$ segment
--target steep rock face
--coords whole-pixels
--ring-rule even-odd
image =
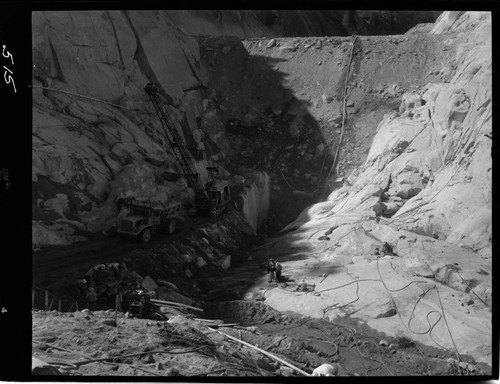
[[[342,11],[289,11],[128,11],[36,12],[32,15],[33,34],[33,216],[39,228],[55,220],[70,220],[74,230],[103,230],[115,225],[117,212],[113,201],[124,194],[147,198],[152,185],[161,199],[168,199],[172,194],[186,201],[190,195],[181,183],[175,184],[161,177],[163,171],[179,172],[175,159],[166,147],[164,135],[143,90],[145,83],[152,82],[158,86],[188,147],[197,149],[191,153],[199,160],[196,167],[206,181],[206,167],[223,156],[218,145],[223,134],[223,126],[201,131],[199,124],[206,128],[206,122],[214,117],[212,111],[206,111],[216,94],[207,88],[207,70],[200,62],[199,35],[251,38],[266,36],[321,35],[356,33],[370,33],[369,24],[374,28],[380,15],[372,18],[370,23],[365,22],[357,13]],[[141,170],[142,180],[135,183],[136,188],[127,190],[119,184],[130,174],[130,167]],[[55,210],[56,189],[63,189],[68,203],[58,203]],[[412,22],[426,21],[429,15],[423,13]]]
[[[247,191],[245,191],[242,197],[243,199],[243,212],[248,222],[255,232],[257,230],[266,218],[268,213],[270,198],[270,184],[269,175],[265,174],[259,174],[257,178]]]
[[[201,113],[200,127],[232,161],[265,171],[270,175],[272,187],[271,202],[271,232],[278,231],[295,218],[302,209],[321,198],[325,185],[348,174],[352,167],[364,163],[378,124],[387,112],[397,110],[406,91],[422,87],[428,83],[448,81],[453,74],[451,68],[443,69],[442,63],[449,63],[449,56],[454,54],[454,46],[444,42],[441,35],[423,35],[417,32],[408,35],[394,36],[359,36],[352,47],[353,37],[314,37],[257,39],[242,41],[232,38],[200,38],[201,61],[208,74],[207,86],[211,89],[206,103],[207,109]],[[347,80],[348,89],[346,134],[339,152],[338,167],[332,168],[333,157],[339,145],[343,112],[343,95]]]
[[[491,140],[485,134],[491,134],[491,42],[488,23],[484,23],[467,34],[467,40],[463,34],[453,35],[457,43],[456,71],[449,83],[430,83],[413,92],[403,95],[399,113],[394,111],[386,115],[380,123],[364,164],[350,175],[345,186],[336,190],[328,197],[328,201],[318,204],[324,219],[330,214],[345,212],[374,215],[373,206],[377,203],[391,198],[402,203],[400,209],[387,220],[381,222],[429,236],[436,236],[451,243],[479,250],[491,244]],[[284,230],[297,228],[311,218],[317,218],[316,206],[312,206]]]
[[[452,349],[455,342],[459,353],[469,353],[481,361],[491,363],[491,186],[491,139],[484,134],[491,135],[491,19],[489,13],[465,13],[452,24],[458,28],[446,29],[444,50],[455,47],[455,54],[447,65],[452,68],[445,82],[432,82],[402,95],[400,109],[386,114],[380,123],[364,164],[353,171],[342,187],[332,192],[326,201],[314,205],[303,211],[296,221],[285,227],[286,236],[276,240],[272,250],[277,257],[283,256],[284,268],[296,269],[306,255],[309,266],[301,273],[313,283],[322,283],[313,270],[325,265],[345,269],[337,274],[335,282],[320,284],[320,292],[335,290],[331,293],[321,293],[315,303],[296,302],[297,310],[305,313],[325,307],[329,317],[334,318],[347,310],[352,315],[361,317],[374,327],[392,334],[403,334],[430,344],[434,343],[433,336],[440,335],[439,343]],[[442,321],[432,332],[418,333],[418,329],[426,329],[424,317],[432,308],[446,314],[452,331],[447,331]],[[373,302],[384,313],[388,296],[394,298],[401,321],[396,317],[380,323],[373,311]],[[333,287],[353,283],[354,278],[369,279],[361,285],[359,297],[352,302],[352,293]],[[426,303],[428,309],[418,308],[417,294],[425,296],[431,291],[419,284],[426,284],[435,294]],[[279,293],[273,293],[266,301],[278,309],[287,305]],[[463,302],[478,304],[464,309]],[[326,307],[330,300],[342,304]],[[403,325],[413,321],[421,327]],[[416,281],[415,274],[421,282],[410,289]],[[465,301],[456,303],[455,295]],[[429,277],[443,284],[437,286]],[[442,20],[447,20],[451,15],[444,15]],[[386,242],[392,251],[384,247]]]
[[[181,172],[166,142],[164,134],[142,88],[150,81],[158,85],[174,121],[187,146],[202,145],[203,139],[193,135],[197,127],[195,119],[202,109],[203,71],[199,65],[197,40],[178,31],[169,18],[162,12],[95,11],[91,12],[38,12],[33,14],[33,56],[34,70],[33,121],[33,216],[39,228],[44,226],[43,221],[69,218],[75,221],[72,225],[82,222],[84,227],[73,228],[95,231],[109,228],[116,224],[117,208],[113,201],[118,197],[156,198],[166,202],[173,194],[184,201],[192,196],[181,181],[174,183],[162,177],[164,171]],[[221,156],[209,148],[203,157],[196,156],[198,160],[196,166],[204,183],[207,178],[206,167]],[[57,189],[63,189],[69,202],[63,210],[55,209],[51,202]]]

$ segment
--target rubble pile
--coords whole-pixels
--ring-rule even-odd
[[[192,304],[191,300],[178,293],[179,289],[173,283],[160,279],[157,282],[149,276],[144,277],[134,271],[129,270],[124,262],[116,263],[99,264],[88,270],[84,277],[77,282],[75,295],[75,299],[81,299],[84,305],[102,300],[104,301],[117,295],[139,290],[152,293],[152,297],[167,300],[174,300],[180,302],[186,302],[186,304]],[[96,296],[89,300],[89,292],[94,291]]]

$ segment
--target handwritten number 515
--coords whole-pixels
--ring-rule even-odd
[[[11,76],[13,73],[10,69],[5,66],[2,67],[5,69],[4,76],[4,80],[6,84],[12,84],[15,93],[17,93],[13,77]],[[12,54],[8,51],[4,50],[6,49],[6,45],[2,45],[2,56],[5,58],[9,58],[13,66],[14,64],[14,60]]]
[[[2,45],[2,49],[3,47],[2,53],[3,57],[8,58],[10,58],[12,63],[13,66],[14,64],[14,62],[13,57],[11,53],[9,51],[5,52],[6,46],[7,45]]]

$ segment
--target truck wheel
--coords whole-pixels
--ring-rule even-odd
[[[168,233],[171,234],[175,231],[176,225],[176,221],[174,219],[170,219],[168,222]]]
[[[148,243],[151,239],[151,230],[147,228],[148,229],[143,230],[143,232],[141,234],[141,241],[144,243]]]

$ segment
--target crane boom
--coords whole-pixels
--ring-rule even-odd
[[[148,83],[145,88],[146,93],[148,94],[152,102],[170,146],[188,182],[188,185],[194,190],[196,199],[208,199],[207,193],[193,164],[193,161],[187,151],[183,141],[176,128],[174,123],[167,112],[161,99],[158,93],[158,89],[151,83]]]

